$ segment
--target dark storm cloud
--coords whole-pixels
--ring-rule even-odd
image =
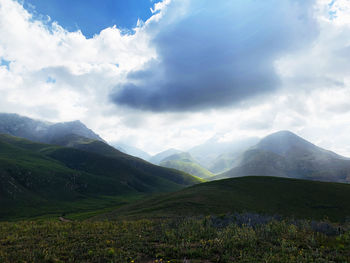
[[[158,30],[152,31],[154,35],[152,42],[156,48],[159,59],[149,62],[142,70],[130,73],[126,83],[117,87],[111,96],[114,103],[145,110],[156,111],[180,111],[197,110],[229,106],[255,96],[275,91],[280,85],[279,78],[275,71],[274,64],[275,60],[284,54],[295,49],[300,49],[311,42],[317,34],[317,25],[312,16],[312,7],[313,1],[283,0],[256,1],[252,0],[221,1],[197,0],[191,1],[186,14],[176,20],[170,18],[181,4],[181,0],[174,0],[165,16],[158,24]]]

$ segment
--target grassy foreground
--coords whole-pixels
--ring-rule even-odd
[[[350,215],[350,184],[334,183],[311,181],[285,178],[256,176],[248,177],[234,178],[204,183],[189,187],[179,191],[150,198],[143,199],[139,201],[119,208],[114,211],[97,217],[100,219],[128,219],[187,216],[213,215],[227,214],[237,212],[252,212],[260,214],[274,215],[276,214],[291,218],[322,220],[326,218],[334,222],[344,222]]]
[[[14,223],[0,223],[0,262],[160,262],[329,262],[350,262],[350,230],[345,226],[340,227],[329,223],[301,221],[288,222],[271,218],[256,216],[235,215],[223,218],[214,218],[210,217],[200,218],[149,220],[115,222],[111,221],[97,222],[88,221],[78,222],[26,221]]]

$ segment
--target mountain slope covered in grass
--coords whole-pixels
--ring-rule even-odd
[[[154,164],[159,165],[161,161],[170,156],[176,154],[181,153],[181,151],[176,149],[169,149],[152,156],[149,160],[150,162]]]
[[[204,179],[214,176],[211,172],[206,169],[196,162],[189,153],[178,153],[180,154],[175,154],[168,157],[161,161],[159,165],[164,167],[177,169],[201,178]]]
[[[241,177],[210,182],[197,185],[172,193],[167,194],[135,203],[121,208],[111,213],[102,216],[99,218],[140,217],[162,217],[210,215],[217,215],[238,212],[252,212],[270,215],[280,215],[290,217],[320,219],[328,218],[334,221],[340,221],[345,220],[347,216],[350,216],[350,184],[319,182],[294,179],[271,177]]]
[[[2,208],[0,212],[0,218],[12,215],[20,214],[22,208],[25,208],[29,215],[39,212],[39,208],[46,206],[45,211],[58,211],[64,202],[74,202],[84,199],[108,196],[121,196],[148,193],[174,191],[201,181],[196,178],[179,171],[156,166],[148,163],[140,159],[123,154],[111,147],[109,152],[104,155],[89,151],[37,143],[20,138],[7,135],[0,135],[0,203]],[[95,147],[96,152],[100,152],[109,146],[100,142],[104,147]]]
[[[258,144],[252,147],[236,158],[234,168],[213,178],[217,179],[255,175],[270,176],[274,176],[314,180],[336,182],[350,182],[350,159],[346,158],[335,153],[321,148],[288,131],[282,131],[270,135],[261,140]]]

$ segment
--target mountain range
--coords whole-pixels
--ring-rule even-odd
[[[219,179],[255,175],[275,176],[323,181],[340,182],[350,182],[350,159],[339,155],[333,152],[321,148],[288,131],[280,131],[264,138],[257,144],[239,155],[233,164],[233,168],[228,171],[214,177],[213,179]]]
[[[123,152],[143,159],[157,165],[159,165],[169,157],[176,154],[186,153],[191,155],[192,160],[199,169],[203,171],[206,171],[211,174],[218,174],[231,169],[236,158],[240,154],[245,150],[259,141],[257,137],[248,138],[241,140],[237,140],[225,142],[220,141],[220,137],[216,136],[201,144],[196,146],[186,151],[171,148],[163,151],[152,156],[146,152],[140,149],[121,142],[113,143],[111,145]],[[176,165],[177,169],[182,170],[183,166]],[[182,171],[188,171],[187,169]]]
[[[173,169],[169,169],[151,164],[143,160],[123,153],[103,141],[100,137],[89,130],[80,122],[66,123],[61,125],[45,124],[15,115],[7,116],[2,122],[1,131],[8,134],[0,134],[0,204],[2,208],[0,212],[0,218],[13,215],[20,216],[23,212],[26,216],[44,213],[61,212],[72,206],[71,202],[78,202],[96,199],[101,200],[107,196],[123,196],[150,193],[173,191],[202,181],[196,177]],[[49,141],[55,144],[40,143],[36,141]],[[35,142],[25,139],[25,137],[34,138]],[[34,134],[36,129],[40,131],[38,135]],[[14,128],[8,123],[16,123]],[[11,122],[10,118],[14,116],[15,121]],[[51,129],[52,134],[48,133],[47,129]],[[87,134],[90,138],[81,136]],[[38,129],[44,125],[45,129]],[[27,132],[26,127],[31,127]]]
[[[190,190],[179,191],[185,196],[175,194],[177,203],[184,207],[191,207],[196,201],[201,200],[199,207],[211,210],[210,205],[202,203],[205,190],[215,199],[215,195],[230,196],[226,191],[232,191],[242,183],[247,189],[256,185],[263,187],[268,180],[277,184],[296,192],[303,190],[292,187],[306,187],[307,183],[296,183],[283,179],[270,179],[265,176],[281,177],[317,181],[350,183],[350,159],[319,147],[288,131],[281,131],[265,137],[252,145],[256,138],[228,144],[224,147],[220,142],[210,141],[187,152],[171,149],[160,153],[152,157],[146,156],[153,164],[142,159],[125,153],[108,144],[99,136],[79,121],[60,123],[48,123],[13,114],[0,114],[0,203],[1,207],[0,218],[35,216],[46,214],[114,206],[120,206],[126,199],[177,191],[189,186],[201,183],[205,180],[214,182],[189,189],[204,189],[199,192]],[[328,212],[332,211],[331,207],[337,207],[334,213],[343,208],[333,205],[345,196],[339,196],[336,189],[341,188],[342,194],[348,186],[322,185],[322,190],[331,186],[330,192],[323,192],[335,202],[328,204],[322,201],[321,207],[327,207]],[[249,208],[249,202],[258,202],[253,198],[263,198],[264,195],[251,197],[242,192],[233,193],[234,207]],[[204,161],[206,156],[210,156],[208,160],[225,162],[219,170],[226,167],[224,172],[215,175],[198,162],[198,155]],[[300,213],[304,212],[300,198],[299,211],[292,203],[292,193],[287,201],[288,205]],[[310,190],[315,191],[315,195],[323,193],[315,182],[303,195]],[[256,178],[243,180],[222,181],[221,179],[237,177]],[[144,154],[136,149],[119,144],[124,151],[133,151]],[[149,207],[150,203],[141,203],[147,210],[157,211]],[[243,206],[238,205],[245,198],[250,201]],[[276,191],[274,198],[281,198],[282,192]],[[273,210],[278,211],[279,204],[276,200]],[[164,199],[163,203],[172,206],[169,199]],[[312,197],[315,201],[311,206],[317,206],[316,197]],[[209,154],[210,145],[213,150],[213,155]],[[217,212],[222,212],[229,207],[225,204],[223,210]],[[271,206],[266,206],[266,212],[270,211]],[[305,196],[304,202],[310,202]],[[161,213],[165,212],[162,205]],[[197,157],[192,156],[192,151]],[[263,189],[257,189],[262,193]],[[136,207],[130,207],[131,211]]]
[[[350,159],[339,155],[333,152],[321,148],[311,143],[289,131],[280,131],[269,135],[259,140],[255,137],[233,142],[220,142],[217,138],[213,138],[203,144],[192,148],[187,152],[171,149],[160,153],[150,159],[155,163],[165,167],[169,167],[184,171],[208,180],[214,180],[246,176],[272,176],[314,180],[346,183],[350,182]]]
[[[101,137],[88,128],[82,123],[79,120],[70,122],[58,123],[51,123],[33,119],[16,114],[0,113],[0,133],[28,139],[35,142],[54,144],[62,138],[68,135],[75,134],[87,138],[95,140],[104,141]]]

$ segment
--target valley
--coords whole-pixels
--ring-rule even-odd
[[[348,185],[338,183],[349,183],[350,159],[320,148],[315,145],[288,131],[277,132],[259,140],[252,138],[239,143],[218,143],[213,140],[185,152],[174,149],[167,150],[154,156],[147,155],[150,162],[120,151],[106,143],[102,138],[79,121],[68,123],[50,124],[13,114],[0,114],[0,129],[3,133],[0,137],[0,169],[1,181],[0,185],[1,205],[0,219],[26,218],[70,214],[98,214],[95,210],[101,211],[101,217],[134,217],[193,216],[239,212],[251,212],[308,218],[321,220],[325,217],[337,221],[343,221],[350,213],[345,200],[350,200]],[[204,160],[216,162],[220,157],[232,159],[228,162],[231,168],[223,173],[215,174],[201,165]],[[122,150],[131,149],[144,155],[145,152],[124,144]],[[208,155],[208,149],[213,149],[212,155]],[[114,212],[102,214],[105,210]]]
[[[278,262],[307,262],[311,259],[323,259],[346,262],[349,258],[350,210],[350,160],[333,152],[325,150],[288,131],[277,132],[259,140],[255,138],[246,140],[241,143],[216,143],[212,141],[185,151],[171,149],[152,156],[139,149],[119,143],[116,149],[79,121],[67,123],[49,124],[16,115],[1,114],[0,121],[0,261],[12,262],[182,262],[186,258],[192,262],[246,262],[258,257]],[[281,250],[281,239],[289,245]],[[14,246],[23,252],[14,252]],[[33,243],[41,244],[33,249]],[[208,149],[213,149],[212,154],[208,154]]]

